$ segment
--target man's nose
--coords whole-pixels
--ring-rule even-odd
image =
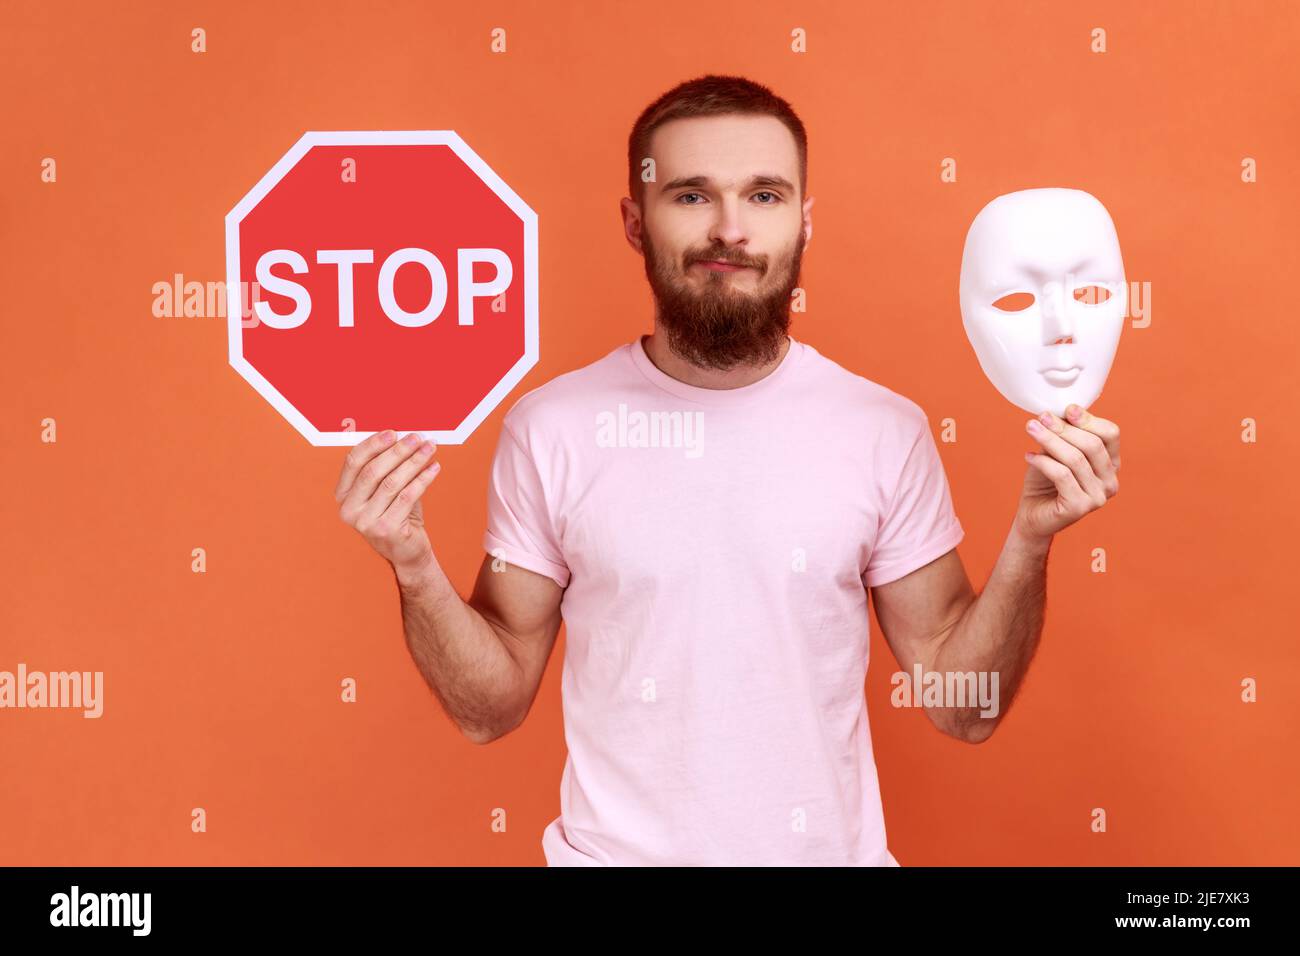
[[[1068,292],[1062,282],[1050,282],[1043,289],[1042,304],[1043,336],[1046,344],[1054,344],[1060,340],[1073,338],[1073,322],[1068,300]]]
[[[746,229],[742,221],[739,200],[734,197],[724,197],[717,205],[717,211],[710,232],[710,240],[732,246],[742,243],[748,238]]]

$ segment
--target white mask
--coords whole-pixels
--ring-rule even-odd
[[[966,238],[961,265],[959,295],[964,328],[986,375],[1005,398],[1033,416],[1047,409],[1062,418],[1069,403],[1088,409],[1101,393],[1116,352],[1127,311],[1127,285],[1115,226],[1103,204],[1085,191],[1063,188],[1036,188],[1009,193],[992,200],[975,216]],[[998,307],[993,304],[1014,293],[1022,293]]]

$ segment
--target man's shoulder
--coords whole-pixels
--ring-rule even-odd
[[[629,343],[622,343],[601,357],[581,367],[562,373],[524,393],[514,401],[503,420],[503,425],[521,439],[547,433],[557,435],[573,422],[575,416],[585,418],[595,414],[594,409],[602,394],[626,381],[630,368]]]
[[[877,381],[849,369],[806,344],[808,368],[813,374],[806,378],[830,400],[849,414],[861,417],[864,422],[874,427],[893,427],[913,431],[927,426],[928,415],[917,402]]]

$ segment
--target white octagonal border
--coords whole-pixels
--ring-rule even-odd
[[[226,276],[229,364],[314,446],[353,446],[373,435],[375,431],[318,431],[242,354],[242,303],[240,267],[239,223],[265,197],[311,148],[321,145],[447,145],[524,223],[524,289],[525,353],[454,430],[421,430],[421,436],[438,444],[461,444],[513,389],[539,360],[538,309],[538,215],[452,130],[437,131],[307,131],[225,217]]]

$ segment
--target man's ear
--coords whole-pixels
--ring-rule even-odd
[[[643,254],[641,238],[643,223],[639,205],[632,199],[625,197],[620,200],[620,213],[625,237],[629,243],[639,254]]]
[[[816,197],[810,196],[805,201],[802,208],[803,224],[805,235],[805,247],[811,242],[812,234],[812,227],[811,210]]]

